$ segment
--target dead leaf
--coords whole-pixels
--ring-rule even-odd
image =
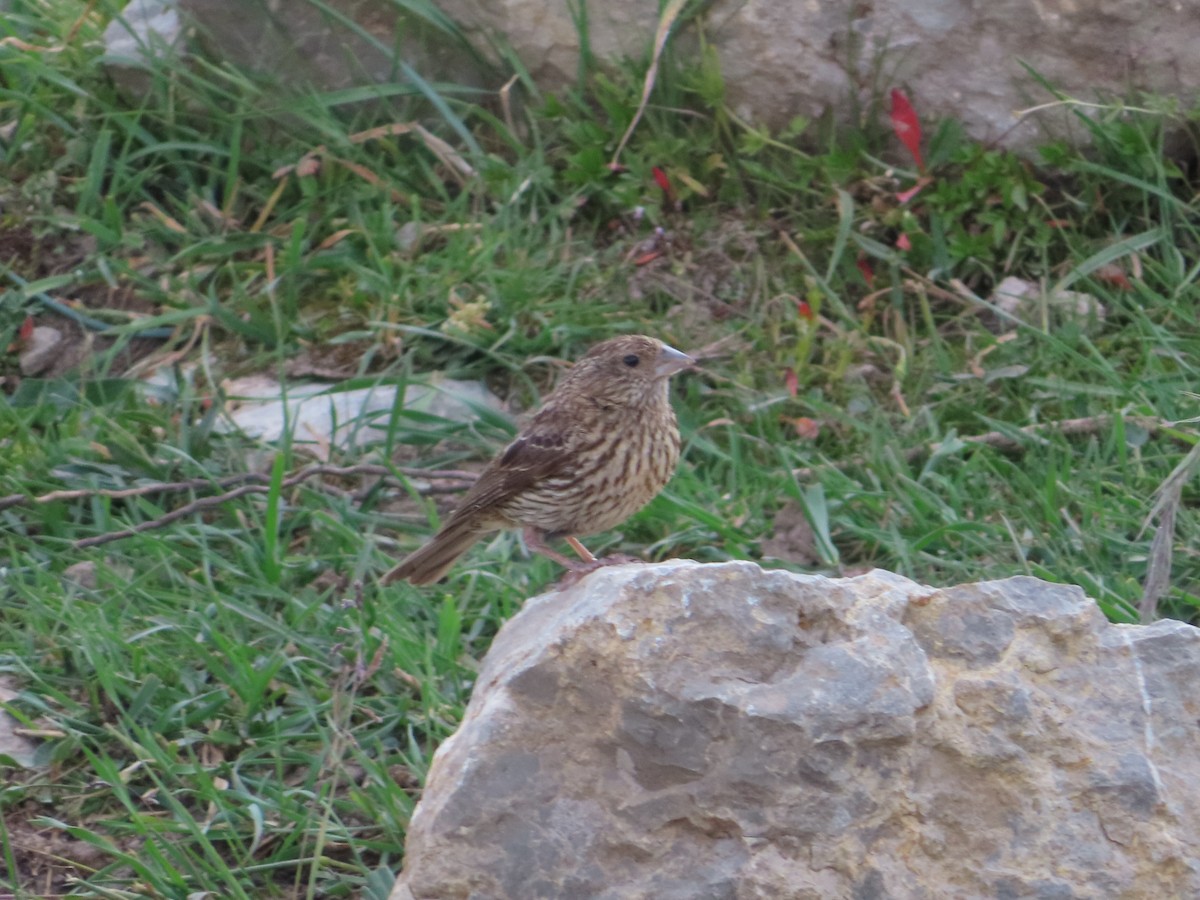
[[[808,417],[796,417],[789,420],[793,427],[798,437],[804,440],[815,440],[820,434],[821,429],[818,421]]]
[[[815,535],[807,519],[798,504],[788,503],[779,510],[774,519],[772,535],[761,543],[760,548],[764,558],[771,558],[806,566],[817,565],[820,561],[816,548]]]

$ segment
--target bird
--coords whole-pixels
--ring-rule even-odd
[[[694,358],[650,336],[625,334],[597,344],[576,362],[517,436],[486,467],[433,539],[382,576],[384,585],[405,579],[416,586],[440,581],[465,551],[489,532],[522,527],[527,548],[554,560],[578,576],[606,563],[591,554],[577,538],[613,529],[651,501],[673,476],[680,454],[680,434],[669,394],[669,377],[695,364]],[[546,542],[563,538],[579,557],[579,562],[553,550]]]

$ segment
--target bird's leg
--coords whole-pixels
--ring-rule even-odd
[[[593,566],[597,561],[575,537],[568,537],[567,541],[585,562],[581,563],[551,549],[545,542],[541,531],[532,527],[526,527],[522,533],[527,547],[531,550],[549,558],[571,571],[587,570],[589,566]]]
[[[567,536],[564,540],[585,561],[582,566],[576,565],[572,570],[579,573],[588,572],[604,566],[617,564],[640,563],[645,561],[636,557],[621,553],[610,554],[598,560],[575,536]]]
[[[585,563],[595,563],[597,560],[579,540],[572,535],[568,535],[565,539],[566,542]]]
[[[553,550],[546,545],[544,532],[528,526],[523,533],[524,539],[528,548],[553,560],[569,570],[556,584],[561,588],[574,584],[588,573],[608,565],[636,562],[643,562],[635,558],[621,554],[607,556],[598,560],[576,537],[568,535],[564,539],[580,557],[582,561],[576,561]]]

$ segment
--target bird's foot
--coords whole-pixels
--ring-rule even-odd
[[[568,571],[561,576],[556,583],[556,588],[564,588],[573,586],[589,574],[601,568],[614,565],[637,563],[644,564],[645,561],[633,556],[618,553],[609,555],[589,562],[574,562],[568,567]]]
[[[597,561],[599,566],[603,566],[638,563],[639,564],[646,564],[643,559],[628,554],[616,553],[605,556]]]

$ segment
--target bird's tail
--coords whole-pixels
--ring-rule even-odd
[[[447,523],[430,542],[411,554],[382,577],[383,584],[390,584],[398,580],[407,580],[416,585],[431,584],[443,578],[457,559],[485,533],[471,517],[462,517]]]

